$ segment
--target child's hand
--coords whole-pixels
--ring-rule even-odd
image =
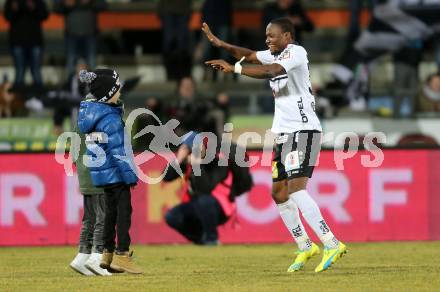
[[[222,71],[226,73],[234,72],[234,66],[230,64],[223,60],[213,60],[209,61],[206,61],[205,64],[210,66],[215,69],[218,70]]]

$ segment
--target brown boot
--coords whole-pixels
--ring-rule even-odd
[[[119,253],[115,253],[113,259],[111,263],[111,267],[113,270],[125,272],[133,274],[142,274],[143,272],[139,267],[134,264],[132,257],[133,252],[123,252]]]
[[[100,265],[101,268],[107,269],[109,268],[113,258],[113,252],[110,252],[106,249],[104,249],[101,260]]]
[[[120,273],[124,271],[119,270],[115,270],[111,268],[111,264],[113,260],[114,253],[112,252],[107,251],[109,250],[104,249],[101,260],[100,265],[101,268],[105,269],[111,273]]]

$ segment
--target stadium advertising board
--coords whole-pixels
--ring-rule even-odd
[[[440,199],[437,194],[440,177],[440,167],[434,163],[440,158],[440,150],[384,150],[385,159],[381,167],[362,167],[361,158],[369,153],[360,151],[354,156],[343,161],[344,170],[336,170],[333,151],[321,151],[319,164],[309,184],[309,191],[316,200],[336,235],[348,241],[428,240],[440,238]],[[77,243],[82,215],[82,200],[76,176],[67,176],[62,166],[55,161],[53,154],[2,154],[0,161],[0,245],[60,245]],[[270,196],[271,168],[255,165],[252,169],[255,185],[250,192],[238,198],[236,216],[220,229],[220,240],[224,243],[260,243],[291,242],[290,234],[285,230]],[[165,211],[180,201],[181,181],[170,183],[161,183],[149,185],[142,183],[134,188],[132,197],[134,209],[131,234],[134,243],[163,243],[186,242],[182,237],[166,226],[163,218]],[[142,166],[143,171],[153,177],[159,175],[166,162],[159,157],[154,157]],[[251,152],[248,154],[259,156],[262,152]]]

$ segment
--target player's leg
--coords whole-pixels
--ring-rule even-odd
[[[284,166],[281,162],[281,155],[282,145],[277,143],[274,158],[272,165],[272,177],[273,179],[272,194],[273,199],[277,205],[281,217],[287,229],[288,229],[298,246],[297,256],[294,263],[289,267],[288,272],[293,272],[302,269],[311,256],[319,252],[319,248],[311,242],[303,225],[300,218],[298,209],[294,201],[289,198],[287,186],[287,177]]]
[[[105,276],[109,276],[112,274],[105,269],[100,267],[100,261],[101,263],[104,247],[103,235],[105,212],[105,194],[94,194],[96,195],[91,195],[91,199],[93,208],[93,213],[95,220],[93,231],[93,246],[91,255],[85,264],[85,265],[89,270],[98,275]]]
[[[288,229],[298,246],[297,255],[294,262],[290,266],[287,271],[290,272],[295,272],[301,270],[312,256],[319,254],[319,247],[310,240],[302,223],[299,214],[298,208],[293,200],[289,199],[287,188],[287,180],[276,182],[273,183],[273,197],[279,210],[282,219],[287,229]]]
[[[344,244],[340,243],[334,235],[325,221],[317,204],[309,194],[306,189],[308,178],[311,177],[316,163],[320,147],[320,133],[310,131],[303,133],[297,133],[298,136],[294,138],[294,142],[291,149],[292,151],[286,154],[284,161],[288,179],[288,190],[289,196],[297,205],[306,221],[323,243],[325,248],[322,262],[316,269],[317,272],[325,270],[341,256],[346,252],[346,248]]]
[[[305,230],[300,218],[298,209],[294,201],[290,200],[287,190],[287,180],[281,180],[283,181],[273,182],[272,193],[273,198],[276,203],[282,219],[286,227],[289,231],[297,244],[300,250],[306,250],[310,248],[312,243],[309,238]]]
[[[335,237],[325,221],[315,201],[310,196],[305,188],[308,178],[299,178],[295,179],[289,180],[289,189],[290,197],[294,200],[301,212],[304,218],[320,239],[324,246],[324,254],[321,262],[314,271],[319,272],[326,270],[344,254],[346,253],[346,246]]]
[[[95,275],[84,266],[86,262],[90,256],[92,248],[93,232],[92,208],[90,200],[91,195],[83,195],[83,202],[84,212],[83,216],[81,229],[80,234],[79,251],[74,260],[70,263],[70,267],[74,270],[79,273],[87,276],[91,276]]]
[[[338,241],[333,234],[327,224],[323,218],[319,208],[317,204],[309,194],[306,189],[308,177],[297,177],[299,178],[290,179],[288,183],[288,188],[291,199],[296,203],[306,221],[321,240],[325,247],[329,248],[333,248],[338,245]]]

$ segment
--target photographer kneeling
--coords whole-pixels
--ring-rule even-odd
[[[217,226],[226,223],[235,210],[235,197],[240,195],[250,190],[253,183],[248,167],[240,167],[229,158],[225,166],[219,166],[219,160],[226,157],[217,149],[213,160],[205,164],[200,163],[207,154],[206,145],[197,133],[191,132],[186,138],[178,149],[174,166],[180,168],[184,176],[184,191],[181,203],[168,211],[166,215],[166,221],[169,226],[177,231],[190,241],[196,244],[207,245],[218,245],[218,239]],[[171,181],[180,177],[170,163],[165,174],[164,181]],[[231,144],[230,157],[234,157],[237,145]],[[199,175],[195,175],[194,167],[197,163],[200,171]]]

